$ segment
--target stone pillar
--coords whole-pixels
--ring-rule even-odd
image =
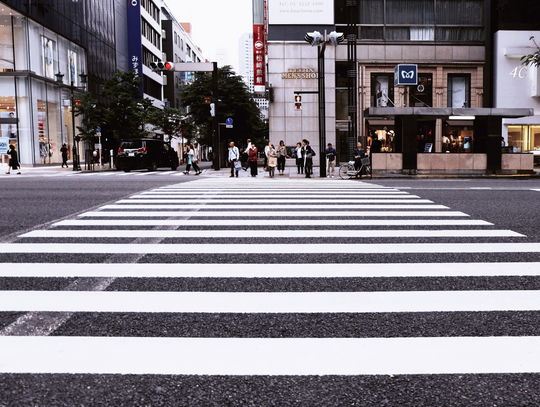
[[[436,119],[435,138],[435,147],[434,151],[437,153],[441,153],[442,151],[442,138],[443,124],[443,120],[439,118],[440,119]]]

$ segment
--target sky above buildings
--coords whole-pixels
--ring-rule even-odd
[[[233,66],[235,71],[239,71],[238,40],[244,33],[252,31],[252,0],[169,0],[167,3],[178,22],[190,22],[192,26],[192,37],[196,45],[202,49],[204,57],[212,61],[222,60],[224,58],[218,54],[222,54],[224,48],[228,50],[228,64]]]

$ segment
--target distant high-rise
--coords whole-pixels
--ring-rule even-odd
[[[253,33],[245,33],[240,38],[238,43],[239,57],[239,72],[249,89],[250,93],[254,94],[254,71],[253,48]],[[268,102],[267,98],[253,97],[261,112],[261,114],[266,120],[268,117]]]

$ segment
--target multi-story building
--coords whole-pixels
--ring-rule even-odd
[[[356,57],[351,67],[351,49],[347,41],[336,47],[328,45],[325,52],[326,141],[337,146],[340,161],[347,161],[357,140],[369,149],[375,136],[382,142],[382,152],[373,156],[373,169],[382,172],[467,172],[480,173],[501,168],[501,133],[492,130],[501,126],[502,118],[529,116],[531,109],[512,109],[492,110],[483,95],[491,90],[491,82],[486,76],[486,59],[490,58],[491,40],[489,35],[492,5],[490,0],[364,0],[352,1],[340,0],[311,3],[296,3],[291,7],[277,0],[269,0],[268,60],[269,84],[274,90],[274,103],[270,104],[270,140],[285,140],[287,147],[307,138],[316,151],[324,151],[319,142],[317,94],[308,93],[302,94],[302,109],[295,109],[294,92],[316,92],[318,88],[318,50],[303,41],[307,32],[339,31],[354,36]],[[394,86],[394,68],[400,64],[416,65],[418,69],[417,82],[414,86]],[[352,135],[350,122],[356,118],[357,132]],[[351,88],[351,75],[355,80],[355,87]]]
[[[200,48],[195,45],[191,37],[191,23],[178,23],[166,5],[162,3],[162,16],[163,14],[162,27],[164,36],[162,40],[164,61],[168,61],[176,63],[197,63],[206,61]],[[180,92],[183,85],[187,84],[193,80],[193,74],[190,72],[164,72],[164,94],[165,100],[171,107],[180,108],[182,107]]]
[[[60,147],[65,142],[72,151],[74,137],[78,132],[73,126],[71,103],[71,91],[75,92],[75,100],[83,89],[98,94],[100,85],[114,73],[116,68],[115,14],[121,2],[113,0],[84,0],[73,2],[64,2],[53,0],[46,2],[23,2],[12,0],[0,2],[0,102],[0,134],[18,149],[21,163],[27,165],[61,163]],[[80,124],[79,118],[75,118],[75,126]]]

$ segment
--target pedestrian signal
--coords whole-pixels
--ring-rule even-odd
[[[301,96],[299,95],[295,95],[295,110],[301,110],[302,106],[301,100]]]

